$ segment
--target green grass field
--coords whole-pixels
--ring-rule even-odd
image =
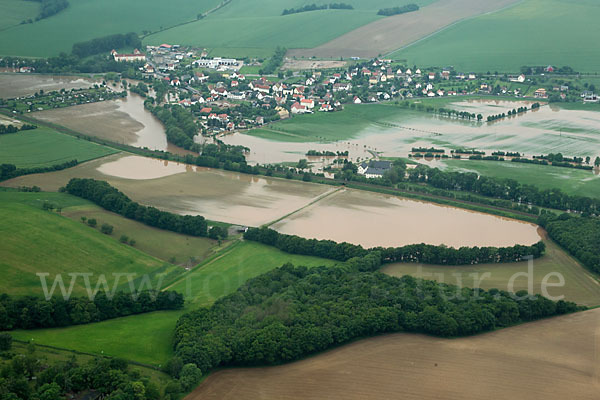
[[[564,279],[564,287],[547,287],[547,295],[556,297],[561,296],[568,300],[589,306],[595,306],[600,305],[600,283],[597,276],[593,275],[586,270],[573,258],[567,254],[553,242],[546,240],[547,249],[546,254],[542,258],[533,260],[533,272],[531,282],[533,282],[533,292],[543,294],[541,285],[545,277],[551,273],[559,273]],[[406,264],[391,264],[383,267],[382,272],[395,276],[409,275],[442,281],[449,284],[467,287],[474,287],[480,281],[480,288],[487,289],[496,288],[502,290],[509,290],[509,283],[512,277],[521,272],[529,273],[527,262],[504,264],[486,264],[470,266],[449,266]],[[523,275],[515,277],[513,284],[513,291],[528,290],[528,279]],[[547,283],[552,284],[559,283],[558,277],[553,275],[547,278]]]
[[[57,132],[47,127],[39,126],[37,129],[10,134],[0,135],[0,160],[4,163],[14,164],[19,168],[44,167],[69,161],[75,159],[82,162],[116,153],[116,150],[81,139]]]
[[[536,186],[541,189],[547,189],[558,188],[568,194],[600,198],[600,176],[594,174],[593,172],[568,168],[505,162],[461,160],[447,160],[442,162],[447,166],[447,170],[465,172],[475,172],[481,175],[514,179],[523,184],[527,184]]]
[[[185,274],[169,288],[184,294],[188,302],[202,306],[210,304],[219,298],[232,292],[249,279],[289,262],[295,265],[302,265],[311,267],[324,265],[329,266],[335,265],[335,261],[312,257],[285,253],[272,247],[253,242],[241,242],[233,245],[222,254],[202,264],[197,268]]]
[[[0,15],[0,31],[4,30],[13,26],[19,25],[22,21],[35,18],[39,13],[40,8],[40,4],[32,1],[14,0],[0,0],[0,8],[2,12]]]
[[[596,39],[600,33],[600,26],[597,22],[600,17],[600,3],[594,0],[526,0],[510,8],[461,22],[393,54],[393,58],[407,60],[410,65],[416,64],[422,66],[439,66],[452,65],[459,70],[468,71],[496,71],[517,72],[522,65],[552,65],[559,66],[568,65],[581,72],[596,72],[600,63],[600,54],[597,50]]]
[[[55,278],[60,273],[67,291],[72,279],[69,273],[92,273],[90,280],[93,288],[103,273],[112,289],[114,282],[113,273],[135,273],[137,278],[146,273],[154,285],[158,280],[158,274],[163,273],[167,275],[166,279],[172,279],[182,272],[181,267],[176,267],[148,255],[133,247],[119,243],[116,238],[110,237],[91,227],[64,217],[53,211],[45,211],[38,205],[48,198],[57,200],[59,196],[45,198],[44,193],[24,193],[0,191],[0,233],[3,239],[0,243],[0,268],[3,278],[0,284],[0,292],[15,295],[29,295],[44,296],[41,280],[35,273],[48,273],[47,281],[49,290]],[[73,295],[86,295],[85,283],[82,277],[74,279]],[[123,277],[119,282],[119,289],[128,290],[127,278]],[[68,198],[64,204],[77,204],[78,200]],[[56,286],[54,295],[60,295],[60,289]],[[64,203],[51,201],[58,206]]]
[[[21,340],[33,340],[37,343],[97,354],[110,355],[148,364],[158,365],[168,360],[172,353],[171,345],[174,328],[177,320],[184,311],[173,311],[169,312],[157,312],[115,319],[92,324],[63,328],[13,332],[14,337]],[[322,265],[334,265],[333,261],[311,257],[286,254],[272,247],[250,242],[242,242],[233,245],[219,256],[214,257],[190,272],[168,289],[183,292],[186,296],[186,310],[209,305],[217,299],[234,291],[247,280],[289,262],[299,265],[315,266]]]
[[[251,130],[247,134],[271,140],[287,142],[306,142],[319,141],[330,142],[354,138],[360,131],[371,125],[375,127],[389,119],[397,118],[401,113],[410,113],[411,111],[379,104],[368,104],[360,105],[350,104],[345,106],[343,111],[332,113],[320,113],[299,115],[289,119],[269,125],[268,127]]]
[[[156,0],[148,0],[143,2],[114,0],[70,0],[68,8],[49,18],[30,24],[13,27],[0,32],[0,54],[4,55],[45,57],[56,55],[60,52],[70,52],[74,43],[112,34],[134,32],[141,34],[145,31],[155,31],[196,19],[197,15],[213,8],[220,4],[222,0],[204,0],[200,2],[185,0],[175,0],[167,2]],[[23,7],[30,7],[27,1],[19,1]]]
[[[289,48],[306,48],[315,47],[363,25],[381,18],[377,13],[380,8],[398,6],[395,0],[375,0],[371,1],[349,0],[344,3],[354,5],[354,10],[322,10],[281,16],[283,9],[299,7],[308,4],[302,0],[259,0],[251,1],[233,0],[231,3],[202,20],[148,36],[145,40],[144,44],[177,43],[201,47],[220,48],[222,53],[224,48],[237,48],[238,57],[249,56],[259,57],[264,56],[264,49],[273,49],[278,46]],[[423,6],[436,0],[417,0],[413,2]]]

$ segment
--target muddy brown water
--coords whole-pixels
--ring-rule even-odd
[[[31,116],[41,120],[64,126],[70,129],[84,134],[101,138],[120,143],[142,147],[147,147],[154,150],[168,150],[172,148],[167,142],[165,130],[161,123],[148,111],[144,107],[144,99],[136,94],[130,93],[127,98],[93,103],[37,112]]]
[[[101,82],[101,80],[93,79],[87,77],[73,76],[40,75],[34,74],[23,74],[19,73],[15,74],[2,73],[0,76],[0,98],[11,98],[32,95],[42,89],[46,92],[64,89],[68,90],[73,89],[89,88],[95,83]]]
[[[397,108],[397,116],[391,115],[386,121],[387,125],[371,124],[357,132],[350,138],[342,141],[326,143],[312,142],[283,142],[259,138],[243,133],[227,136],[223,139],[226,143],[243,145],[251,148],[249,161],[253,163],[274,163],[284,161],[298,161],[310,149],[338,151],[349,150],[352,162],[359,158],[369,157],[367,150],[378,152],[381,156],[398,157],[407,157],[413,147],[434,147],[446,149],[446,154],[450,155],[450,150],[458,147],[482,150],[489,154],[497,150],[523,153],[527,156],[560,152],[567,156],[589,156],[594,158],[600,154],[600,112],[581,110],[567,110],[549,106],[544,106],[536,111],[530,111],[514,117],[509,117],[491,123],[467,121]],[[532,101],[464,100],[457,96],[456,101],[444,107],[475,113],[481,113],[485,116],[505,112],[523,106],[530,106]]]
[[[348,189],[336,193],[273,225],[272,228],[284,233],[310,238],[324,239],[359,244],[365,247],[388,246],[393,247],[419,243],[438,245],[444,244],[451,247],[470,246],[511,246],[515,244],[533,244],[540,240],[536,225],[514,220],[468,210],[369,192]]]

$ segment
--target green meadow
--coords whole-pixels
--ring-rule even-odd
[[[57,132],[49,127],[39,126],[35,130],[21,131],[17,133],[0,135],[0,160],[4,163],[14,164],[19,168],[45,167],[70,161],[75,159],[82,162],[116,153],[116,150],[94,143]]]
[[[289,48],[309,48],[317,46],[359,27],[382,18],[376,14],[380,8],[399,6],[395,0],[375,0],[371,1],[349,0],[344,2],[353,6],[354,10],[322,10],[298,13],[282,16],[282,11],[287,8],[301,7],[309,3],[301,0],[258,0],[252,1],[232,0],[231,3],[202,20],[150,35],[144,39],[144,44],[176,43],[201,47],[218,48],[219,55],[224,54],[226,48],[237,48],[238,57],[249,56],[264,57],[264,49],[272,50],[278,46]],[[424,6],[436,0],[416,0],[411,2]]]
[[[167,361],[172,354],[172,337],[177,319],[184,311],[164,311],[125,317],[91,324],[61,328],[12,332],[15,338],[23,340],[32,340],[37,343],[97,354],[111,355],[147,364],[158,365]],[[217,299],[232,292],[249,279],[289,262],[299,265],[313,266],[326,265],[334,265],[334,261],[305,256],[286,254],[272,247],[250,242],[237,242],[222,253],[213,257],[184,275],[180,280],[166,288],[183,293],[186,297],[185,311],[197,307],[210,305]]]
[[[168,2],[157,0],[147,0],[143,2],[115,0],[69,0],[69,7],[55,15],[32,24],[20,25],[0,32],[0,54],[5,55],[36,57],[54,56],[61,52],[69,53],[74,43],[112,34],[134,32],[141,34],[145,31],[155,31],[193,20],[200,14],[217,6],[222,0],[204,0],[200,2],[185,0],[173,0]],[[21,0],[25,7],[29,6],[27,1]]]
[[[597,50],[597,38],[600,34],[600,26],[597,22],[600,17],[600,3],[594,0],[524,0],[515,6],[458,23],[438,33],[391,54],[392,58],[401,59],[422,66],[442,66],[451,65],[459,70],[468,71],[495,71],[516,72],[524,65],[550,65],[561,66],[568,65],[580,72],[596,72],[600,63],[600,54]]]
[[[159,274],[165,274],[166,279],[172,279],[182,272],[180,267],[176,267],[144,253],[134,247],[121,243],[114,237],[101,233],[99,229],[64,217],[57,212],[43,210],[41,206],[45,201],[59,206],[79,204],[78,199],[70,197],[61,202],[59,194],[47,197],[42,193],[24,193],[5,191],[0,191],[0,234],[2,238],[0,245],[0,268],[3,278],[0,284],[0,292],[15,295],[45,295],[37,272],[49,274],[46,278],[50,288],[56,276],[60,273],[67,291],[73,279],[68,273],[92,273],[90,280],[94,286],[102,273],[113,288],[113,273],[129,273],[136,274],[135,279],[145,274],[149,275],[152,284],[159,282]],[[73,295],[83,295],[87,293],[83,278],[74,278]],[[121,290],[128,290],[129,286],[126,278],[122,278],[118,285]],[[56,286],[54,295],[60,295],[60,288]],[[139,281],[134,281],[136,288],[140,286]]]
[[[38,15],[40,8],[39,3],[31,1],[15,0],[0,0],[0,8],[2,11],[0,14],[0,31],[1,31],[20,24],[23,20],[34,19]]]
[[[442,162],[447,170],[465,172],[475,172],[481,175],[509,179],[513,179],[523,184],[527,184],[536,186],[541,189],[549,189],[558,188],[568,194],[600,198],[600,176],[596,175],[592,172],[570,168],[526,164],[509,162],[482,161],[466,160],[446,160]]]

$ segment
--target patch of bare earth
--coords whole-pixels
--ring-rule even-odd
[[[520,0],[439,0],[431,5],[424,7],[417,11],[399,15],[383,18],[363,26],[313,49],[296,49],[288,51],[288,56],[327,58],[354,57],[369,58],[394,51],[417,41],[461,20],[497,10],[515,3]]]
[[[346,61],[337,61],[329,60],[331,61],[321,60],[296,60],[287,58],[284,63],[282,67],[283,70],[297,70],[320,69],[325,69],[342,68],[346,66]]]
[[[226,369],[210,376],[184,400],[227,399],[443,399],[542,399],[546,400],[579,399],[597,399],[600,388],[599,378],[600,366],[597,347],[600,324],[600,308],[589,311],[543,320],[472,337],[453,339],[444,339],[412,334],[393,334],[360,341],[295,363],[275,367],[261,368]]]

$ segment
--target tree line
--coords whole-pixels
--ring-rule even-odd
[[[65,9],[69,6],[69,2],[66,0],[28,0],[35,2],[40,3],[40,10],[38,15],[36,16],[35,21],[38,21],[47,18],[56,14]],[[20,24],[33,23],[33,20],[29,19],[27,20],[23,20]]]
[[[499,263],[519,261],[528,257],[538,258],[544,253],[545,245],[542,241],[530,246],[518,245],[500,248],[492,247],[462,247],[458,249],[441,245],[416,244],[397,247],[364,249],[362,246],[348,243],[337,243],[331,240],[308,239],[293,235],[283,234],[269,228],[264,227],[260,228],[249,228],[244,234],[244,239],[254,241],[273,246],[288,253],[314,256],[342,261],[347,261],[353,258],[375,254],[377,258],[371,260],[379,260],[373,268],[377,268],[384,263],[404,262],[449,265],[467,265],[485,263]]]
[[[109,211],[114,212],[123,216],[157,228],[193,236],[207,236],[207,222],[203,216],[180,215],[160,210],[154,207],[147,207],[131,200],[124,194],[105,181],[101,181],[92,179],[72,178],[66,186],[64,190],[70,194],[89,200]]]
[[[93,358],[84,363],[80,363],[74,356],[64,361],[48,360],[43,353],[39,354],[36,350],[36,346],[32,343],[28,344],[24,352],[20,353],[12,351],[12,343],[10,340],[3,353],[3,363],[0,375],[0,398],[8,400],[59,400],[67,398],[95,398],[115,400],[153,400],[179,398],[182,387],[177,381],[169,381],[164,387],[165,396],[161,396],[161,389],[157,384],[157,380],[141,375],[138,370],[132,370],[126,361],[119,359],[99,358]],[[10,335],[0,334],[0,340]]]
[[[282,64],[287,50],[286,48],[277,47],[273,55],[269,60],[265,61],[262,67],[259,71],[259,75],[265,75],[274,73]]]
[[[578,259],[588,268],[596,273],[600,273],[600,219],[591,217],[579,216],[570,215],[566,213],[559,215],[543,212],[538,219],[538,224],[546,229],[550,237]]]
[[[407,5],[389,8],[384,8],[379,10],[377,14],[378,15],[387,16],[391,16],[395,15],[402,14],[419,10],[419,6],[415,4],[407,4]]]
[[[28,124],[24,124],[20,127],[17,127],[11,124],[3,125],[5,124],[0,124],[0,134],[5,134],[16,133],[20,131],[32,130],[37,128],[37,126],[35,125]]]
[[[184,300],[182,295],[176,292],[168,291],[159,292],[147,290],[134,294],[122,292],[116,292],[112,298],[104,292],[98,292],[92,300],[87,297],[71,297],[67,300],[55,297],[48,300],[31,296],[23,297],[12,297],[6,294],[0,294],[0,330],[27,329],[62,327],[101,321],[130,315],[162,310],[175,310],[183,308]]]
[[[72,160],[66,162],[53,165],[46,167],[17,168],[15,164],[0,164],[0,181],[9,179],[24,175],[41,173],[57,171],[72,167],[78,165],[78,160]]]
[[[73,44],[72,49],[72,54],[82,58],[97,54],[109,52],[114,49],[125,48],[130,47],[138,49],[142,47],[142,42],[135,32],[130,32],[126,34],[115,34],[93,39],[86,41]]]
[[[194,363],[203,373],[217,367],[274,364],[292,361],[362,337],[394,332],[417,332],[446,337],[470,335],[537,319],[576,311],[580,309],[576,304],[564,301],[554,302],[538,295],[529,295],[524,291],[513,294],[495,289],[488,290],[464,288],[406,276],[398,278],[375,272],[346,271],[342,268],[318,267],[310,269],[288,264],[250,280],[232,294],[218,300],[209,308],[201,308],[182,316],[176,326],[174,344],[175,354],[180,363]]]
[[[345,9],[350,10],[354,9],[352,5],[344,3],[334,3],[319,5],[314,4],[304,5],[306,6],[296,8],[284,9],[281,15],[287,15],[311,11],[330,9]]]
[[[560,210],[569,210],[592,214],[600,214],[600,199],[567,194],[558,189],[539,189],[535,186],[522,184],[513,179],[509,179],[481,176],[475,173],[442,171],[438,169],[421,165],[408,172],[408,181],[416,183],[421,182],[440,189],[464,191],[501,199],[508,200],[521,204],[528,204]]]
[[[150,101],[146,100],[145,103],[146,108],[164,124],[168,141],[178,146],[188,150],[193,149],[195,144],[193,138],[199,133],[199,128],[194,119],[193,115],[179,106],[172,106],[166,105],[153,107]]]

